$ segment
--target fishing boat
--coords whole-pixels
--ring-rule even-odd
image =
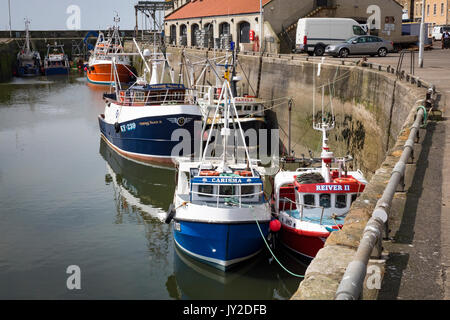
[[[153,54],[149,49],[141,51],[136,41],[134,40],[138,53],[144,62],[144,77],[137,77],[132,85],[123,87],[118,76],[118,70],[115,63],[117,56],[124,55],[111,53],[111,58],[114,77],[114,92],[104,94],[105,106],[104,113],[100,114],[98,118],[101,134],[108,144],[121,155],[132,160],[145,164],[152,164],[159,163],[165,165],[173,166],[173,156],[180,156],[175,152],[172,156],[172,150],[180,143],[177,138],[172,138],[173,133],[180,128],[185,135],[187,140],[186,144],[194,145],[195,123],[202,121],[202,114],[199,107],[195,102],[191,90],[180,84],[163,82],[165,71],[171,70],[165,66],[169,64],[165,54],[154,50]],[[151,74],[151,80],[147,82],[147,74]],[[146,60],[150,60],[151,68]],[[190,155],[189,151],[185,156]],[[169,72],[171,77],[174,75]]]
[[[234,51],[222,57],[207,59],[204,65],[203,69],[193,85],[197,90],[198,94],[198,102],[208,125],[218,121],[223,121],[223,115],[219,113],[214,120],[212,116],[221,93],[221,79],[219,76],[219,70],[223,69],[224,76],[229,81],[239,119],[244,132],[249,129],[257,130],[266,128],[265,111],[268,101],[248,94],[242,94],[237,82],[242,81],[242,76],[236,74],[236,67],[237,63],[236,52]],[[206,82],[205,76],[210,73],[214,70],[212,73],[215,77],[216,85],[200,85],[201,81]],[[247,87],[250,87],[250,83],[247,83]]]
[[[109,31],[109,33],[106,38],[102,32],[99,32],[96,44],[92,53],[89,58],[86,68],[86,72],[87,80],[91,83],[105,85],[110,85],[114,83],[114,77],[112,65],[112,56],[109,54],[124,54],[124,49],[120,38],[118,22],[121,20],[117,15],[114,19],[115,25]],[[132,81],[133,75],[131,63],[129,57],[126,55],[117,55],[116,58],[115,65],[118,81],[125,83]]]
[[[26,36],[24,45],[20,51],[17,55],[17,74],[22,77],[33,76],[40,75],[41,71],[41,58],[39,52],[35,50],[32,50],[32,45],[30,40],[29,31],[29,27],[30,21],[25,18],[25,30]]]
[[[258,167],[256,161],[251,159],[245,143],[243,131],[240,125],[233,96],[227,78],[222,87],[222,92],[216,107],[215,116],[220,110],[224,117],[223,124],[215,123],[209,131],[207,141],[201,157],[198,161],[179,159],[177,165],[178,173],[173,205],[169,209],[166,221],[168,224],[173,219],[173,235],[176,246],[184,253],[200,261],[225,271],[234,266],[255,256],[263,249],[264,243],[263,237],[268,237],[271,209],[264,195],[262,170]],[[239,127],[240,144],[244,149],[244,157],[236,157],[234,150],[229,150],[229,142],[232,137],[229,124],[233,122],[238,123]],[[222,137],[221,146],[222,150],[215,153],[210,148],[214,128],[219,129]],[[203,129],[207,126],[204,122]]]
[[[282,244],[289,249],[308,259],[314,258],[332,232],[340,230],[343,226],[344,220],[352,204],[364,190],[367,183],[361,170],[349,171],[346,164],[353,159],[349,156],[341,158],[336,158],[329,148],[327,132],[335,127],[334,114],[329,121],[325,116],[323,104],[320,122],[316,122],[313,114],[313,128],[322,133],[322,149],[320,158],[310,159],[312,164],[319,161],[321,167],[301,167],[293,171],[281,171],[275,175],[273,193],[273,204],[277,218],[281,223],[279,238]],[[323,103],[324,88],[322,85],[322,105]],[[332,164],[336,165],[332,169]]]
[[[57,44],[56,41],[53,45],[49,44],[47,46],[47,53],[44,60],[44,64],[43,66],[45,76],[54,75],[65,75],[69,74],[70,66],[68,58],[64,51],[64,44]]]

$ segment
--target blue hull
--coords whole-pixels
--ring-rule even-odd
[[[69,69],[67,68],[59,67],[61,68],[50,68],[44,69],[45,74],[46,76],[51,75],[65,75],[69,73]]]
[[[206,263],[224,271],[233,266],[248,259],[253,257],[263,249],[264,243],[256,223],[244,223],[228,224],[210,223],[179,221],[174,220],[174,239],[176,244],[182,251],[201,262]],[[269,222],[260,222],[260,226],[266,238],[269,232]],[[179,230],[175,227],[175,223],[179,225]]]
[[[201,121],[201,116],[187,115],[180,114],[176,117],[183,117],[193,119],[181,127],[169,121],[170,116],[149,117],[137,119],[131,121],[119,123],[119,128],[118,132],[113,124],[106,123],[101,115],[98,117],[100,130],[103,135],[116,151],[128,157],[143,161],[148,160],[151,162],[171,162],[172,149],[181,142],[179,141],[171,141],[171,137],[173,132],[178,129],[185,129],[189,132],[190,136],[191,153],[193,153],[195,140],[194,131],[194,121]]]
[[[38,68],[26,68],[28,69],[22,68],[18,68],[18,76],[22,77],[35,76],[39,76],[40,74],[40,69]]]

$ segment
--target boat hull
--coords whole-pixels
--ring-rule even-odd
[[[258,228],[255,222],[249,223],[218,223],[196,222],[178,220],[174,219],[174,240],[176,245],[186,254],[202,262],[224,271],[257,255],[263,249],[264,241]],[[269,222],[260,222],[261,230],[266,238],[269,231]]]
[[[39,76],[40,74],[40,69],[39,67],[29,68],[19,67],[17,70],[17,72],[18,76],[22,77],[26,77]]]
[[[317,252],[323,247],[326,240],[330,233],[322,232],[307,232],[297,229],[291,228],[283,224],[279,236],[282,244],[291,250],[300,255],[307,258],[312,259],[316,256]]]
[[[111,63],[103,63],[99,64],[88,65],[86,73],[87,79],[90,83],[104,85],[109,85],[114,84],[114,77],[112,72]],[[130,82],[131,78],[130,75],[130,71],[132,67],[130,65],[116,64],[118,74],[120,82],[125,83]]]
[[[51,68],[46,68],[44,69],[44,73],[46,76],[51,75],[65,75],[69,74],[69,68],[63,67],[55,67]]]
[[[123,122],[108,123],[101,114],[98,118],[101,133],[111,147],[124,157],[144,163],[160,163],[173,165],[172,158],[172,152],[173,148],[180,144],[179,140],[172,141],[172,133],[176,130],[181,128],[187,130],[190,136],[190,140],[185,143],[190,143],[191,149],[191,153],[194,149],[195,136],[194,121],[201,121],[201,115],[185,114],[176,114],[177,119],[182,117],[192,119],[182,127],[175,123],[170,122],[171,116],[167,115],[151,116],[138,118]]]

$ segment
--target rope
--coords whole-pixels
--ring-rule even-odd
[[[418,109],[423,109],[424,114],[423,123],[421,126],[421,128],[425,128],[427,126],[428,114],[426,108],[423,106],[419,106],[417,109],[418,112],[420,110]]]
[[[288,273],[295,277],[303,278],[306,276],[302,275],[299,275],[292,272],[282,265],[282,264],[276,257],[272,251],[269,245],[266,240],[264,235],[262,231],[258,221],[252,210],[253,215],[253,219],[254,218],[260,233],[262,237],[267,248],[277,263]],[[248,205],[247,204],[248,208],[252,208],[254,206]],[[246,204],[242,204],[240,205],[244,205]],[[234,200],[230,201],[233,202],[233,201]]]
[[[272,256],[275,260],[285,271],[295,277],[303,278],[306,276],[302,275],[299,275],[292,272],[282,265],[282,264],[276,257],[270,248],[266,240],[258,222],[255,216],[254,215],[255,221],[256,223],[260,233],[266,245]]]

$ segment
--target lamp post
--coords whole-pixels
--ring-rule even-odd
[[[260,52],[262,52],[263,48],[264,35],[263,34],[263,22],[264,24],[263,17],[263,11],[262,0],[260,0],[260,17],[259,21],[260,27],[259,25],[260,29],[259,32],[260,36],[259,47]]]
[[[422,15],[420,27],[420,33],[419,52],[419,68],[423,68],[423,61],[424,49],[425,29],[425,22],[424,24],[425,16],[425,8],[426,2],[427,1],[423,0],[422,11]]]
[[[8,4],[9,18],[9,30],[10,36],[12,39],[12,35],[11,22],[11,13],[10,4],[10,0],[8,0]]]

